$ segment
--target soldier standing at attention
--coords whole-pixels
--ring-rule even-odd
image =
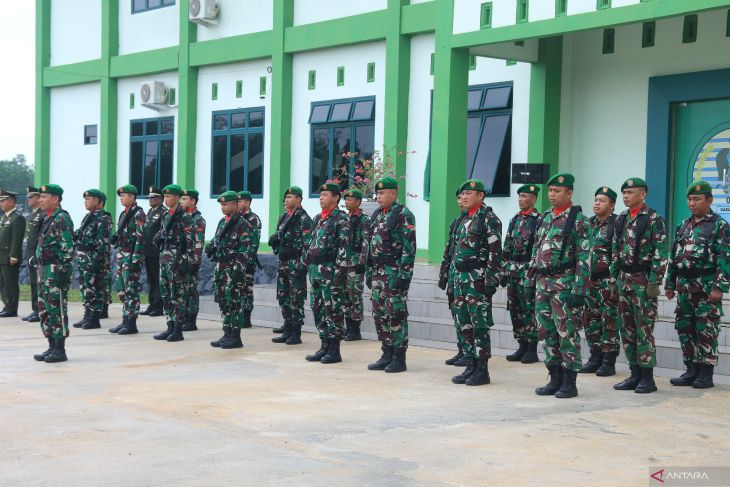
[[[144,227],[146,219],[145,212],[137,204],[138,189],[132,183],[117,188],[117,194],[124,210],[119,217],[116,234],[111,240],[117,250],[116,259],[117,269],[115,279],[119,299],[122,304],[123,312],[122,324],[109,329],[109,333],[116,333],[122,335],[139,333],[136,323],[140,307],[140,287],[139,283],[144,256]]]
[[[154,242],[154,239],[161,227],[163,216],[166,210],[165,206],[162,203],[162,191],[158,188],[150,185],[148,195],[148,202],[150,206],[146,216],[146,221],[144,231],[144,247],[145,267],[149,291],[149,304],[147,308],[139,314],[153,316],[162,316],[163,314],[159,283],[160,273],[160,265],[159,260],[160,252]]]
[[[303,260],[308,266],[308,272],[311,285],[311,298],[310,302],[322,346],[313,354],[306,356],[306,361],[326,363],[341,363],[340,344],[344,334],[342,302],[347,282],[347,274],[348,254],[350,246],[350,224],[348,216],[338,208],[341,191],[339,184],[327,181],[320,189],[320,205],[322,212],[314,218],[310,241],[303,255]]]
[[[214,283],[213,288],[214,299],[219,305],[223,321],[223,336],[218,340],[211,342],[211,346],[225,349],[242,348],[243,344],[241,338],[241,330],[244,324],[243,313],[243,297],[245,290],[246,269],[253,251],[253,229],[237,208],[240,195],[233,191],[225,191],[218,198],[224,217],[219,221],[213,241],[206,246],[206,253],[215,263]]]
[[[293,345],[301,343],[301,331],[304,321],[304,302],[306,297],[307,287],[306,279],[307,267],[302,258],[303,251],[308,247],[311,238],[312,220],[301,205],[303,192],[299,187],[293,186],[286,189],[284,201],[285,210],[278,220],[276,233],[270,237],[268,242],[273,251],[279,258],[277,282],[277,298],[282,311],[284,322],[283,334],[279,337],[272,338],[272,342]]]
[[[537,228],[541,220],[540,215],[534,207],[540,188],[535,185],[526,184],[518,188],[518,203],[520,211],[510,220],[504,242],[503,261],[504,270],[499,284],[507,288],[507,307],[509,311],[513,329],[513,335],[519,346],[518,350],[505,357],[509,361],[517,361],[525,364],[538,363],[537,345],[538,341],[537,326],[535,318],[535,289],[527,275]]]
[[[16,198],[17,194],[9,191],[0,190],[0,208],[3,212],[0,216],[0,293],[5,308],[0,313],[0,318],[17,317],[17,313],[19,298],[19,274],[22,258],[22,245],[26,227],[26,221],[16,208]]]
[[[67,296],[72,274],[73,245],[73,221],[67,212],[60,207],[64,189],[54,184],[47,184],[40,187],[40,205],[45,214],[42,227],[39,234],[35,257],[38,270],[39,294],[39,313],[42,331],[49,344],[49,348],[44,352],[34,355],[35,360],[50,363],[66,361],[65,341],[69,334],[67,306]]]
[[[109,318],[108,312],[108,308],[111,303],[112,286],[113,276],[111,270],[111,249],[110,245],[105,245],[105,257],[103,275],[104,285],[103,283],[104,301],[100,318],[103,319]],[[110,223],[110,226],[113,219],[111,213],[106,210],[105,207],[107,201],[107,197],[105,193],[101,192],[102,197],[101,202],[101,207]],[[111,227],[110,229],[110,236],[111,234]]]
[[[372,289],[372,298],[373,315],[378,338],[381,343],[382,355],[377,361],[368,365],[368,370],[384,370],[389,373],[407,371],[406,354],[408,343],[408,322],[407,295],[413,273],[416,249],[415,217],[409,209],[397,202],[398,183],[394,178],[386,177],[380,179],[376,184],[376,197],[380,207],[372,216],[360,263],[367,265],[365,280],[368,288]]]
[[[612,257],[616,216],[614,212],[616,193],[606,185],[597,189],[594,196],[593,210],[594,214],[589,220],[591,228],[591,242],[590,259],[591,271],[588,304],[583,316],[583,326],[591,357],[581,369],[580,373],[594,373],[598,376],[611,376],[615,374],[615,364],[619,351],[619,347],[616,323],[617,296],[615,279],[611,277],[610,268]]]
[[[183,331],[192,331],[197,330],[197,317],[199,310],[199,298],[198,283],[199,271],[202,260],[202,254],[205,241],[205,236],[206,222],[200,211],[197,210],[197,204],[199,197],[198,191],[191,189],[185,189],[183,192],[180,202],[184,209],[191,215],[193,222],[193,229],[194,249],[191,258],[191,271],[187,285],[186,312],[186,321],[182,328]]]
[[[99,189],[89,189],[83,193],[85,208],[87,212],[75,234],[75,246],[82,302],[85,309],[84,319],[72,325],[76,328],[89,329],[96,329],[101,328],[100,319],[104,305],[105,293],[104,287],[105,281],[104,270],[108,251],[111,228],[111,221],[101,206],[103,195]]]
[[[553,395],[559,398],[571,398],[577,396],[576,377],[581,367],[579,327],[581,323],[581,308],[586,304],[587,287],[590,274],[589,252],[590,248],[590,227],[579,206],[574,206],[571,200],[573,192],[574,178],[571,174],[563,173],[552,177],[547,183],[552,210],[543,218],[537,231],[529,273],[529,278],[536,280],[536,314],[539,338],[544,339],[545,363],[550,375],[549,383],[535,390],[537,395]]]
[[[666,231],[664,219],[644,203],[648,189],[646,182],[639,178],[630,178],[624,182],[621,188],[624,205],[629,208],[617,217],[611,273],[617,280],[617,289],[619,299],[618,314],[623,345],[631,373],[630,377],[614,386],[615,390],[633,390],[637,393],[650,393],[657,390],[653,376],[653,369],[656,364],[656,352],[653,331],[657,313],[657,300],[667,264]]]
[[[675,327],[680,340],[686,371],[680,376],[669,381],[676,386],[690,386],[701,389],[713,387],[713,370],[718,361],[718,341],[723,294],[728,292],[730,274],[730,260],[727,255],[730,248],[730,225],[711,209],[713,199],[711,186],[702,180],[691,183],[687,191],[687,203],[692,215],[677,227],[669,263],[665,291],[667,298],[673,299],[676,292],[677,300]]]
[[[179,201],[184,192],[179,185],[171,184],[163,188],[164,202],[168,210],[165,214],[160,232],[156,238],[161,253],[160,258],[160,284],[164,310],[167,317],[167,330],[154,336],[154,339],[175,342],[184,340],[182,327],[186,320],[186,294],[193,270],[194,252],[195,243],[193,234],[194,230],[192,215],[182,208]]]
[[[469,362],[463,373],[452,378],[452,382],[472,386],[489,384],[488,361],[491,356],[491,344],[489,330],[494,324],[492,314],[492,298],[499,284],[499,278],[502,248],[501,241],[502,229],[501,222],[491,208],[484,204],[485,189],[482,180],[470,179],[460,186],[461,200],[466,214],[457,226],[452,263],[449,271],[454,289],[454,304],[457,326],[464,338],[463,353]]]
[[[242,217],[248,221],[252,228],[248,237],[251,241],[251,246],[250,259],[246,266],[246,277],[243,298],[243,315],[244,317],[243,328],[252,328],[251,316],[254,305],[254,301],[253,290],[256,267],[259,266],[257,254],[260,243],[261,231],[261,222],[259,217],[251,210],[252,196],[249,191],[242,191],[238,193],[238,211]]]
[[[40,207],[40,193],[38,189],[29,185],[27,188],[27,205],[32,210],[27,222],[26,243],[26,258],[28,265],[28,274],[30,283],[31,295],[32,312],[28,315],[22,318],[23,321],[34,322],[39,322],[38,309],[38,282],[37,265],[34,257],[36,248],[38,243],[38,236],[41,227],[43,216],[43,212]]]
[[[360,210],[363,193],[355,188],[346,192],[344,196],[345,206],[349,213],[350,233],[351,237],[348,252],[348,265],[347,284],[344,291],[343,302],[346,328],[344,341],[354,341],[362,339],[360,329],[363,316],[363,299],[365,266],[359,263],[366,231],[369,225],[369,217]]]

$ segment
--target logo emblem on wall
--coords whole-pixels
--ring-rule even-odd
[[[711,137],[700,148],[693,165],[688,183],[701,180],[708,182],[712,188],[713,198],[712,210],[730,222],[730,129],[724,129]]]

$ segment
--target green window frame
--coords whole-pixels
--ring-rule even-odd
[[[168,106],[172,106],[176,105],[176,90],[175,88],[171,88],[169,89],[168,100]]]
[[[469,64],[468,69],[470,70],[474,70],[476,69],[477,59],[476,55],[472,54],[470,54],[469,57]]]
[[[144,12],[151,10],[173,6],[175,5],[175,0],[131,0],[131,13],[134,14]]]
[[[655,41],[656,25],[655,21],[650,21],[648,22],[644,22],[642,28],[642,48],[652,47],[655,45]]]
[[[129,181],[138,188],[140,197],[147,197],[149,186],[163,187],[172,183],[174,160],[174,117],[162,117],[130,120]]]
[[[368,83],[371,83],[375,81],[375,62],[371,62],[367,64],[367,69],[366,78]]]
[[[135,107],[135,95],[134,93],[130,93],[129,98],[129,107],[130,109],[134,109]]]
[[[692,43],[697,40],[698,30],[698,16],[695,14],[684,17],[683,34],[682,43]]]
[[[433,75],[434,75],[435,65],[435,53],[431,53],[430,58],[430,74]]]
[[[217,100],[218,98],[218,83],[212,83],[211,86],[211,100]]]
[[[308,90],[312,90],[316,89],[316,70],[309,70],[308,75]]]
[[[559,17],[567,15],[567,8],[568,0],[556,0],[555,5],[555,17]]]
[[[95,124],[91,125],[84,125],[84,145],[96,145],[98,140],[98,126]]]
[[[211,198],[215,198],[225,191],[250,191],[253,197],[260,198],[264,195],[265,141],[265,107],[252,107],[251,108],[216,111],[212,112],[211,139]]]
[[[267,79],[264,75],[263,77],[260,77],[259,88],[259,95],[260,97],[264,97],[266,96],[267,88]]]
[[[336,82],[337,86],[344,86],[345,82],[345,70],[344,66],[340,66],[337,68],[336,77]]]
[[[611,0],[597,0],[596,3],[596,9],[599,10],[611,8]]]
[[[603,34],[602,51],[603,54],[610,54],[614,53],[615,47],[615,28],[608,28],[603,30]]]
[[[726,27],[726,37],[730,37],[730,8],[727,12]]]
[[[484,2],[481,4],[480,19],[480,28],[483,29],[490,28],[492,23],[493,2],[489,1],[490,2]]]
[[[237,80],[236,83],[236,90],[235,88],[236,93],[235,94],[236,98],[242,98],[243,92],[243,81],[241,80]]]
[[[529,0],[517,0],[516,5],[517,10],[516,13],[516,23],[523,23],[528,22],[529,16]]]

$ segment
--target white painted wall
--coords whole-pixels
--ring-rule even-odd
[[[50,62],[51,66],[80,62],[99,58],[101,54],[101,2],[97,0],[53,0],[51,4],[51,57]]]
[[[179,45],[179,3],[187,0],[178,0],[175,5],[131,14],[131,0],[119,0],[119,51],[120,55]]]
[[[129,165],[130,149],[130,120],[164,117],[175,117],[174,157],[173,168],[173,181],[175,178],[177,162],[178,130],[177,108],[173,107],[159,112],[141,106],[139,94],[139,87],[142,82],[151,80],[162,81],[170,88],[178,88],[177,72],[158,73],[152,77],[140,77],[120,79],[118,83],[118,124],[117,147],[117,164],[116,187],[130,182],[130,169]],[[129,101],[130,92],[135,94],[135,107],[131,109]],[[117,214],[122,210],[117,197],[116,202]],[[146,203],[141,199],[141,207],[147,208]],[[111,205],[111,199],[116,195],[109,195]]]
[[[641,0],[612,0],[611,4],[613,9],[614,8],[637,4],[641,2]]]
[[[563,84],[561,118],[561,169],[574,172],[576,179],[576,203],[590,206],[595,189],[603,184],[618,190],[624,179],[632,176],[645,177],[645,165],[648,91],[648,78],[652,76],[727,68],[730,39],[725,36],[727,12],[723,10],[700,13],[697,43],[682,44],[683,17],[658,21],[655,47],[641,49],[641,24],[618,27],[616,31],[615,54],[602,55],[602,34],[600,30],[566,36],[564,51]]]
[[[64,188],[63,206],[73,218],[75,225],[79,225],[85,213],[83,202],[83,192],[88,189],[98,187],[100,170],[99,145],[84,145],[84,126],[96,124],[99,129],[100,115],[100,83],[90,83],[81,85],[51,89],[50,150],[50,170],[49,181],[42,182],[58,184]]]
[[[592,12],[596,10],[596,0],[569,0],[567,7],[567,14],[570,15],[589,12]]]
[[[387,9],[387,0],[295,0],[294,7],[294,25],[301,25],[350,16],[383,9]]]
[[[555,18],[555,1],[542,0],[544,1],[537,0],[539,1],[533,1],[529,3],[528,18],[530,22],[549,19]]]
[[[454,9],[453,32],[455,34],[480,30],[481,16],[481,5],[485,0],[454,0]],[[498,0],[493,2],[492,11],[492,27],[499,27],[516,24],[516,0]],[[545,2],[548,0],[539,0]],[[553,15],[554,13],[554,4],[553,6]]]
[[[211,175],[212,111],[227,110],[242,108],[265,107],[264,128],[264,196],[260,199],[254,199],[252,203],[253,211],[262,219],[262,228],[268,228],[268,211],[270,171],[270,106],[271,98],[268,94],[262,100],[259,96],[259,78],[267,75],[267,90],[270,94],[270,75],[265,71],[270,64],[270,60],[259,60],[254,62],[232,64],[201,68],[198,77],[198,119],[196,151],[196,187],[200,194],[199,208],[207,220],[206,238],[210,239],[214,236],[217,222],[221,216],[220,205],[215,199],[211,199]],[[243,91],[242,98],[235,98],[237,80],[243,80]],[[211,83],[218,83],[218,100],[211,100]]]
[[[428,2],[435,1],[433,0],[411,0],[410,3],[411,4],[427,3]]]
[[[204,27],[198,25],[197,32],[197,41],[203,41],[244,34],[269,30],[273,29],[273,0],[215,0],[220,9],[218,20],[218,25]]]

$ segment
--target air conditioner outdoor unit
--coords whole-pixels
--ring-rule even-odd
[[[141,105],[154,110],[159,111],[168,107],[167,103],[169,92],[169,90],[163,81],[148,81],[142,83],[139,90]]]
[[[215,0],[189,0],[189,20],[203,26],[217,25],[218,22],[219,8],[216,4]]]

